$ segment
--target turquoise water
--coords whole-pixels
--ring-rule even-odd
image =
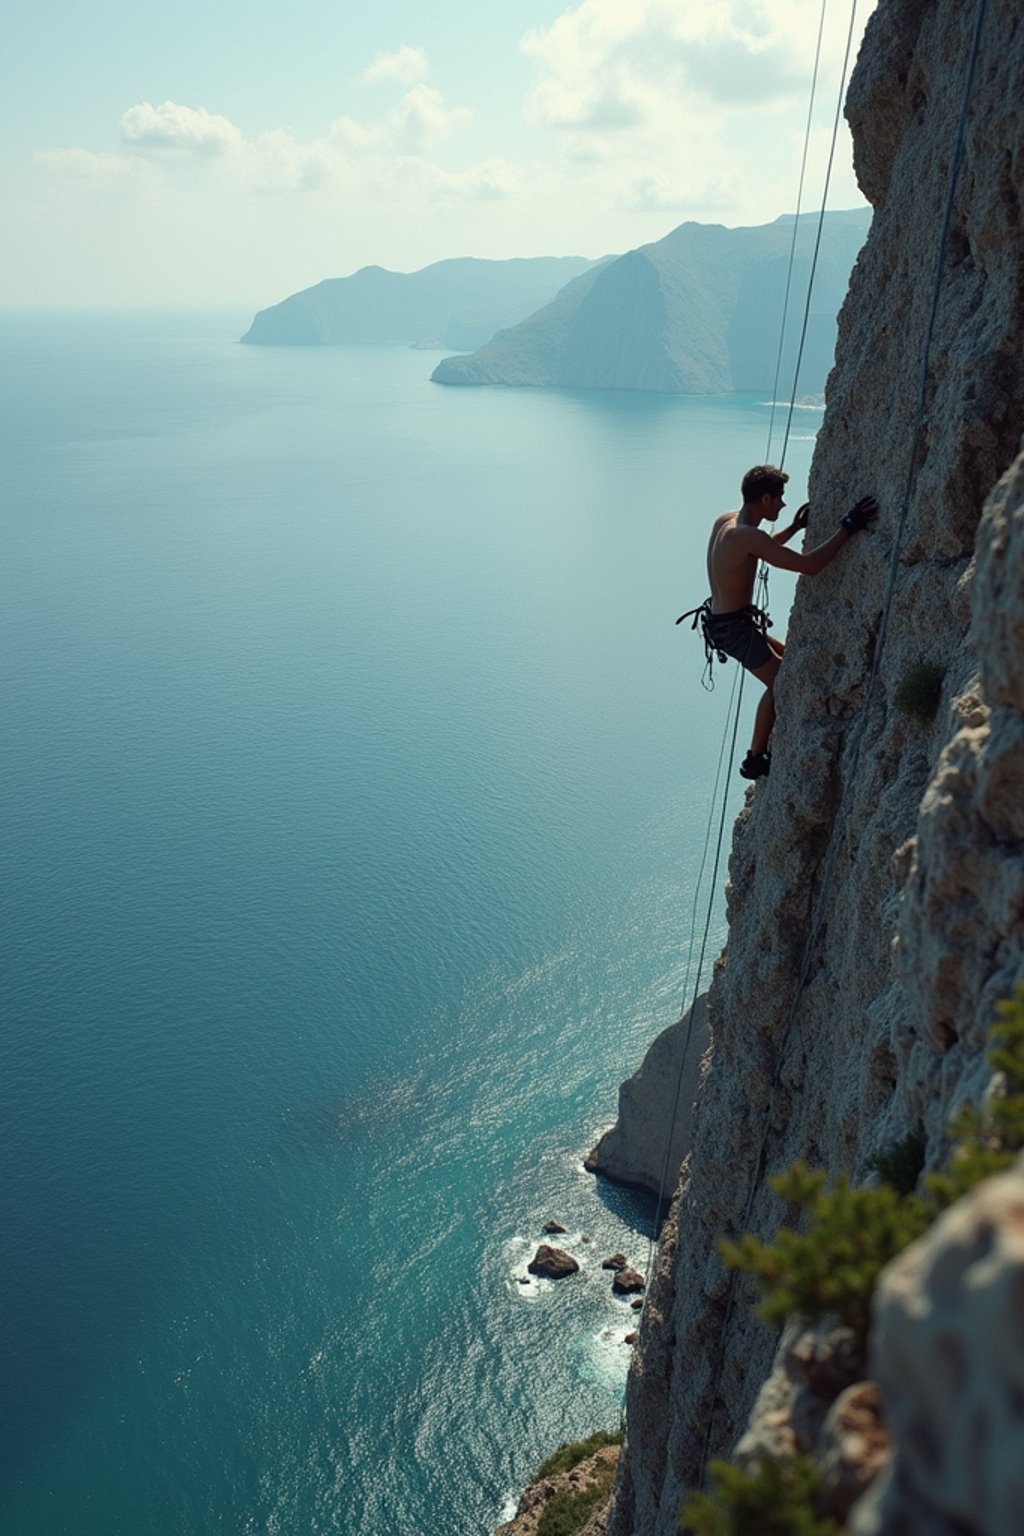
[[[729,687],[701,691],[699,643],[672,620],[704,595],[699,556],[709,516],[733,503],[740,473],[764,454],[768,409],[754,398],[695,400],[547,391],[445,390],[426,381],[434,357],[402,349],[266,350],[235,346],[248,316],[35,316],[0,322],[5,477],[0,770],[2,1065],[0,1529],[25,1536],[203,1536],[210,1531],[436,1536],[489,1531],[538,1460],[557,1442],[617,1422],[633,1314],[612,1296],[599,1260],[616,1247],[646,1265],[650,1205],[585,1176],[580,1159],[614,1113],[615,1089],[684,998],[690,909]],[[560,1219],[585,1269],[573,1282],[519,1284],[545,1219]],[[801,482],[812,446],[804,423],[787,464]]]

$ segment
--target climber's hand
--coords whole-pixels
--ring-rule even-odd
[[[793,521],[793,526],[795,530],[800,531],[807,528],[810,509],[810,503],[806,502],[796,511]]]
[[[879,513],[877,500],[872,496],[866,496],[859,501],[843,515],[840,521],[842,526],[851,535],[860,531],[873,528]]]

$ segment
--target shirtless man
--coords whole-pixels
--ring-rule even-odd
[[[743,508],[721,515],[714,522],[708,546],[707,565],[711,590],[710,611],[704,614],[704,633],[709,646],[736,659],[766,687],[757,709],[751,747],[739,771],[746,779],[756,779],[770,773],[769,741],[775,718],[773,687],[784,651],[784,643],[767,633],[767,616],[751,603],[758,562],[807,575],[817,575],[858,531],[872,527],[879,512],[874,497],[865,497],[845,514],[834,534],[808,553],[796,553],[784,547],[796,532],[807,527],[809,504],[802,505],[789,526],[770,536],[758,526],[763,521],[775,524],[785,503],[782,495],[789,474],[770,466],[754,466],[742,480]]]

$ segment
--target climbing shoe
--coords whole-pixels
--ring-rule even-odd
[[[748,752],[739,770],[741,776],[749,780],[755,780],[770,773],[770,753],[766,751],[758,754]]]

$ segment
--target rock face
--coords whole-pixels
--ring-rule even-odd
[[[571,283],[543,310],[495,337],[469,357],[446,359],[434,370],[433,380],[447,384],[545,385],[695,394],[771,389],[774,380],[778,338],[793,231],[793,217],[784,217],[769,225],[742,229],[688,222],[656,242],[600,265]],[[832,361],[836,338],[835,317],[870,219],[866,208],[826,214],[800,376],[800,392],[821,392]],[[818,223],[818,214],[801,216],[793,268],[793,292],[805,291]],[[799,334],[795,326],[784,351],[781,378],[792,380]]]
[[[618,1182],[659,1195],[666,1168],[673,1177],[689,1150],[691,1116],[699,1085],[701,1062],[709,1042],[705,993],[694,1003],[692,1030],[689,1009],[678,1022],[669,1026],[653,1041],[638,1071],[619,1087],[618,1120],[601,1138],[585,1162],[588,1169]],[[666,1147],[668,1129],[675,1109],[675,1127],[670,1146]]]
[[[575,1259],[565,1251],[542,1243],[538,1248],[533,1260],[527,1266],[530,1273],[546,1278],[557,1279],[565,1278],[579,1271],[579,1265]]]
[[[953,1532],[984,1532],[986,1536],[1014,1536],[1021,1531],[1024,1491],[1024,1162],[1022,1158],[1011,1172],[984,1182],[887,1269],[876,1300],[872,1359],[897,1451],[887,1483],[858,1515],[853,1529],[859,1536],[897,1536],[926,1511],[930,1528]]]
[[[837,356],[811,474],[810,546],[827,536],[845,505],[872,491],[883,505],[878,532],[854,539],[822,575],[800,580],[778,686],[772,774],[750,790],[735,829],[730,866],[729,938],[707,1001],[712,1044],[692,1125],[691,1146],[663,1234],[627,1388],[627,1441],[608,1527],[612,1536],[670,1536],[683,1493],[696,1477],[708,1424],[713,1455],[733,1447],[771,1363],[775,1339],[753,1313],[751,1289],[725,1274],[715,1244],[746,1227],[766,1237],[785,1216],[765,1177],[797,1159],[863,1176],[869,1156],[914,1132],[924,1135],[930,1166],[944,1158],[946,1125],[964,1099],[980,1100],[992,1074],[984,1052],[995,1005],[1024,975],[1024,457],[1016,458],[1024,419],[1024,266],[1022,261],[1024,29],[1017,0],[989,0],[944,265],[906,528],[897,546],[897,518],[907,478],[924,335],[975,9],[956,0],[882,0],[870,21],[848,99],[859,179],[876,212],[840,317]],[[901,712],[898,685],[923,660],[944,670],[941,706],[930,724]],[[821,916],[801,992],[797,987],[814,912]],[[891,571],[895,585],[888,627],[880,652],[880,625]],[[923,1518],[900,1529],[930,1531]]]
[[[242,341],[254,345],[320,345],[398,343],[468,349],[483,344],[499,327],[513,325],[549,302],[565,284],[595,265],[582,257],[490,261],[467,258],[439,262],[413,273],[392,272],[380,267],[366,267],[345,278],[328,279],[258,313]]]

